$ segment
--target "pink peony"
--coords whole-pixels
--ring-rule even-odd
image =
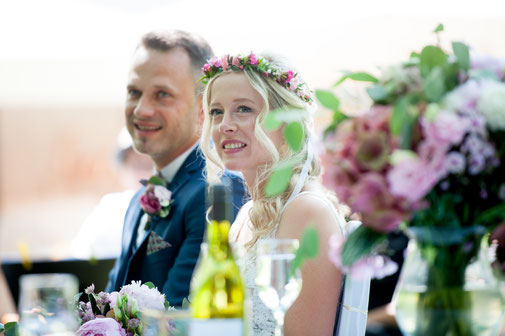
[[[126,336],[126,332],[117,321],[111,318],[99,318],[92,320],[85,323],[76,331],[76,336]]]
[[[208,63],[212,66],[217,68],[221,67],[221,61],[219,57],[216,56],[210,60],[209,61]]]
[[[152,191],[148,191],[147,193],[141,196],[139,200],[141,208],[147,213],[150,214],[154,214],[158,213],[161,209],[161,205],[160,203]]]
[[[395,166],[388,172],[387,177],[391,192],[395,196],[403,197],[410,202],[415,203],[419,201],[433,188],[437,181],[437,180],[433,172],[429,170],[426,163],[419,158],[414,158],[410,159],[406,159]]]
[[[469,129],[471,125],[469,119],[461,117],[454,113],[442,111],[438,113],[433,121],[422,118],[421,123],[426,140],[431,142],[443,145],[449,144],[458,145],[462,140],[464,135]]]
[[[346,239],[339,234],[334,234],[329,239],[329,246],[328,257],[331,262],[344,273],[348,273],[354,280],[365,280],[369,278],[375,278],[380,279],[394,273],[398,270],[398,265],[390,259],[384,256],[374,255],[362,258],[355,262],[351,267],[342,265],[342,250]]]

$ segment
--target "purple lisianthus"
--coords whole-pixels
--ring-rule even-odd
[[[139,200],[141,208],[147,213],[150,214],[154,214],[158,213],[161,209],[161,204],[152,191],[148,191],[147,193],[141,196]]]
[[[82,325],[76,332],[76,336],[126,336],[126,332],[117,321],[111,318],[99,318],[87,322]]]
[[[478,52],[479,51],[472,50],[470,59],[471,63],[471,69],[484,70],[494,74],[497,78],[501,80],[505,77],[505,60],[486,54]]]
[[[446,162],[447,168],[450,173],[461,173],[464,171],[465,167],[465,159],[464,155],[459,152],[454,151],[447,154]]]

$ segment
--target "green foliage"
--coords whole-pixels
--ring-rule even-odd
[[[166,187],[166,183],[163,178],[160,177],[155,175],[155,176],[150,177],[150,179],[148,181],[149,184],[158,185],[160,185]]]
[[[366,88],[366,90],[371,99],[376,103],[384,103],[386,102],[389,95],[388,92],[384,86],[378,83]]]
[[[272,197],[276,196],[280,194],[286,190],[289,184],[290,179],[293,173],[292,171],[293,165],[291,162],[286,164],[278,166],[271,175],[265,187],[265,193],[267,197]]]
[[[92,310],[95,315],[100,315],[101,313],[101,312],[97,305],[96,300],[93,294],[94,293],[92,293],[88,295],[89,300]]]
[[[326,90],[315,90],[315,95],[317,99],[321,104],[323,106],[333,111],[339,111],[340,104],[340,100],[331,92]]]
[[[17,322],[8,322],[10,323],[6,323],[4,327],[4,336],[19,336],[19,326]]]
[[[291,265],[290,270],[290,275],[292,276],[295,274],[296,270],[302,267],[304,262],[308,259],[312,259],[316,258],[319,253],[320,246],[319,235],[317,230],[314,225],[310,225],[304,230],[299,248]]]
[[[5,326],[1,323],[0,324],[0,332],[1,332],[5,330]]]
[[[263,126],[266,131],[273,131],[277,129],[283,125],[282,121],[278,120],[275,113],[270,112],[266,117],[264,121]]]
[[[444,29],[444,28],[443,24],[438,24],[434,31],[434,33],[438,33],[443,31]]]
[[[359,81],[377,83],[379,80],[373,76],[365,72],[345,72],[344,76],[343,76],[335,83],[335,87],[339,85],[347,79],[351,79],[357,81]]]
[[[470,55],[468,46],[466,44],[459,42],[453,42],[452,45],[453,51],[457,59],[457,63],[459,64],[460,68],[466,71],[468,71],[470,67]]]
[[[296,152],[301,151],[304,139],[304,133],[302,125],[298,122],[289,122],[283,130],[283,134],[289,146]]]
[[[390,129],[393,136],[399,136],[402,132],[402,130],[407,121],[408,113],[408,108],[410,104],[410,100],[411,100],[410,96],[404,96],[398,100],[394,106],[392,115],[390,121]]]
[[[430,73],[433,68],[437,67],[444,67],[447,61],[448,56],[441,48],[434,46],[425,46],[421,52],[420,57],[420,63],[419,65],[422,77],[426,77]]]
[[[428,102],[439,102],[441,98],[442,98],[446,91],[444,74],[442,68],[437,66],[432,69],[427,76],[425,82],[425,94]]]
[[[381,243],[386,239],[386,235],[375,231],[363,225],[361,225],[354,231],[348,236],[346,242],[342,251],[342,262],[344,266],[350,266],[359,259],[370,255],[373,250]]]

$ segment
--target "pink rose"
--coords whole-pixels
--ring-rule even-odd
[[[249,63],[252,65],[258,65],[259,63],[257,59],[255,54],[252,51],[249,56]]]
[[[75,335],[78,336],[126,336],[126,332],[117,321],[111,318],[99,318],[92,320],[85,323],[78,329]]]
[[[292,79],[289,84],[289,90],[294,91],[298,87],[299,83],[299,79],[295,77],[293,78]]]
[[[150,214],[154,214],[158,213],[161,209],[161,205],[157,198],[155,197],[153,192],[150,191],[145,194],[141,196],[139,201],[141,207],[146,213]]]
[[[223,57],[222,55],[221,62],[223,70],[224,71],[226,71],[229,67],[229,63],[228,59],[229,57],[228,55],[224,55]]]

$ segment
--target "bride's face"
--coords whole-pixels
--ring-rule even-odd
[[[221,76],[214,81],[211,89],[209,103],[209,111],[211,123],[211,134],[219,156],[228,170],[241,171],[247,179],[247,172],[255,174],[257,167],[272,160],[271,156],[255,136],[254,132],[256,119],[264,106],[264,101],[260,94],[252,87],[247,78],[242,72],[233,72]],[[278,149],[283,145],[284,141],[281,131],[267,132],[267,134]]]

